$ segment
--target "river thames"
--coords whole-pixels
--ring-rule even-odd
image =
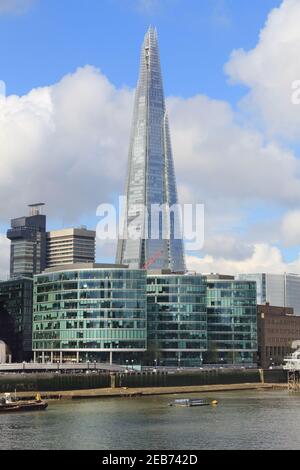
[[[0,415],[0,449],[85,450],[170,450],[233,449],[300,449],[300,394],[290,394],[286,391],[245,391],[207,394],[205,398],[216,398],[220,402],[218,407],[177,408],[167,406],[174,396],[98,399],[79,401],[52,402],[46,411],[11,415]],[[199,395],[187,395],[194,397]]]

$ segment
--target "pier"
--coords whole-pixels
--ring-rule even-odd
[[[287,370],[288,376],[288,390],[294,392],[299,392],[300,390],[300,347],[299,349],[286,358],[285,357],[285,362],[284,369]]]

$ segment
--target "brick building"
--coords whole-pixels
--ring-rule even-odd
[[[293,341],[300,340],[300,316],[295,316],[292,308],[277,307],[266,304],[266,305],[257,305],[258,341],[258,349],[259,363],[262,368],[266,368],[273,366],[282,365],[284,357],[292,352],[291,346]]]

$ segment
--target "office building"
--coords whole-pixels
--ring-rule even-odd
[[[294,309],[294,315],[300,315],[300,275],[287,273],[280,274],[260,273],[255,274],[242,274],[237,276],[238,279],[253,280],[257,282],[257,302],[259,305],[268,304],[274,306]]]
[[[256,314],[257,310],[256,295],[256,283],[252,281],[243,281],[231,279],[225,279],[214,275],[212,276],[207,276],[207,293],[206,297],[207,313],[207,326],[208,352],[205,359],[207,363],[216,364],[253,364],[257,362],[257,321]]]
[[[13,279],[4,282],[0,282],[0,340],[6,344],[13,361],[16,362],[26,361],[32,358],[32,322],[33,300],[33,280],[30,278],[22,278],[18,279]]]
[[[46,268],[46,216],[41,213],[43,204],[35,204],[30,206],[30,215],[11,220],[11,227],[7,233],[7,238],[11,241],[10,258],[10,278],[27,277],[31,277],[35,274],[41,273]]]
[[[38,361],[77,361],[112,361],[126,364],[126,359],[140,364],[140,354],[145,351],[147,346],[146,303],[146,270],[132,270],[120,265],[77,264],[72,266],[68,265],[49,269],[34,278],[33,339],[34,358]]]
[[[268,304],[264,305],[258,305],[257,309],[258,331],[258,349],[259,363],[262,368],[265,368],[282,365],[284,358],[292,352],[293,352],[292,345],[293,341],[300,341],[300,316],[293,315],[293,309],[290,308],[271,306]]]
[[[134,269],[142,268],[149,269],[169,269],[173,272],[185,272],[185,261],[180,216],[177,204],[178,200],[168,118],[165,103],[156,29],[150,28],[142,45],[140,73],[136,94],[130,144],[126,192],[126,206],[124,212],[124,228],[123,235],[118,244],[117,255],[117,263],[123,263]]]
[[[84,227],[73,228],[47,232],[47,268],[51,268],[64,265],[80,263],[95,263],[95,245],[96,231],[88,230]]]
[[[200,275],[178,275],[165,272],[148,274],[147,283],[148,337],[148,362],[152,364],[181,367],[201,366],[203,362],[203,354],[207,349],[207,324],[206,301],[206,279]]]

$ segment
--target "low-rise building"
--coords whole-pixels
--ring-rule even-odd
[[[170,274],[167,270],[155,273],[149,273],[147,280],[148,347],[148,353],[152,353],[151,360],[161,365],[174,366],[200,366],[203,362],[203,355],[207,349],[207,324],[206,301],[206,278],[200,275],[188,275]]]
[[[6,281],[0,283],[0,340],[6,343],[8,349],[12,357],[13,361],[18,362],[31,359],[32,355],[32,320],[33,298],[33,280],[29,278],[22,278],[18,279],[13,279]]]
[[[122,363],[140,363],[141,353],[145,352],[147,347],[147,328],[146,321],[147,317],[146,298],[146,271],[130,269],[123,265],[84,264],[65,265],[50,269],[34,278],[33,339],[33,348],[35,360],[44,362],[89,361],[117,362]]]
[[[205,361],[212,364],[255,364],[257,361],[257,324],[256,311],[257,307],[256,298],[256,283],[252,281],[246,281],[234,280],[234,278],[215,275],[207,275],[207,294],[206,298],[207,312],[207,327],[208,351]]]
[[[258,332],[258,349],[259,363],[262,368],[266,368],[283,364],[283,359],[292,352],[292,342],[300,339],[300,316],[294,315],[293,308],[287,308],[268,305],[258,305],[257,310]]]

